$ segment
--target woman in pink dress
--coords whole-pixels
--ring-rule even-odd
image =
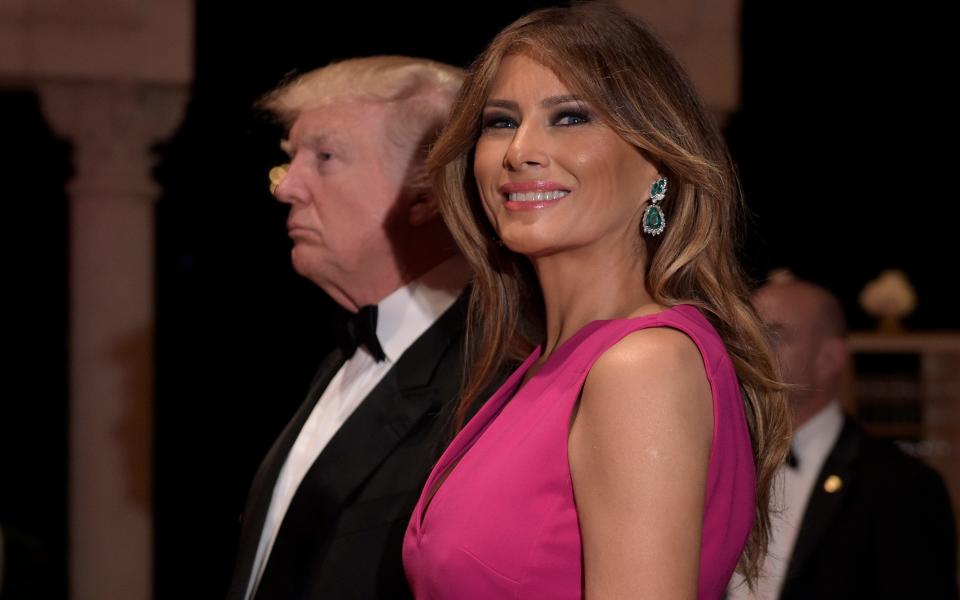
[[[762,328],[747,300],[747,290],[733,251],[741,200],[725,146],[679,64],[648,30],[617,9],[600,3],[533,12],[502,31],[475,63],[429,160],[446,220],[477,274],[473,289],[471,331],[475,363],[460,406],[462,416],[506,360],[525,357],[521,366],[466,424],[434,468],[412,517],[404,541],[404,563],[413,592],[418,599],[581,598],[719,598],[737,564],[748,577],[755,575],[766,543],[771,479],[785,455],[789,432],[785,404]]]

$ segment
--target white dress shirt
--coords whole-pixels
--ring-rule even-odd
[[[823,464],[837,440],[842,429],[844,418],[839,403],[835,401],[830,403],[795,431],[791,446],[798,465],[794,468],[784,466],[779,470],[775,487],[775,506],[771,519],[771,537],[761,575],[756,582],[754,592],[750,592],[741,576],[737,573],[730,582],[728,600],[773,600],[779,597],[801,522]]]
[[[365,347],[361,346],[333,377],[305,422],[285,461],[277,480],[261,534],[246,593],[247,600],[253,597],[268,560],[273,545],[289,505],[307,472],[333,436],[406,351],[456,300],[469,280],[470,270],[464,258],[457,256],[440,264],[419,278],[396,290],[378,304],[377,335],[386,356],[385,360],[377,362]]]

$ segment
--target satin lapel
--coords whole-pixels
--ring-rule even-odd
[[[437,410],[444,399],[439,397],[439,377],[459,377],[461,354],[455,346],[462,341],[465,304],[459,300],[411,346],[332,438],[308,471],[297,490],[283,520],[258,589],[257,598],[281,597],[300,584],[311,567],[311,561],[321,560],[343,507],[428,412]]]
[[[859,426],[847,416],[843,428],[817,479],[801,523],[788,568],[785,587],[789,586],[790,580],[801,572],[804,564],[818,544],[825,531],[831,526],[836,515],[847,495],[856,483],[856,463],[861,451],[863,433]]]
[[[324,359],[317,372],[305,400],[275,442],[261,464],[253,480],[244,513],[237,560],[227,597],[230,600],[242,598],[246,588],[255,556],[261,533],[277,479],[290,450],[311,411],[325,388],[344,362],[340,350],[335,350]]]
[[[456,368],[458,378],[460,353],[450,346],[460,342],[465,319],[466,301],[464,295],[413,344],[338,431],[307,473],[287,513],[287,518],[305,512],[318,515],[326,510],[334,510],[343,504],[359,486],[429,412],[439,410],[446,398],[440,398],[438,387],[433,382],[437,370],[444,358],[456,358],[450,366]],[[297,507],[298,500],[314,502],[323,497],[323,507]]]

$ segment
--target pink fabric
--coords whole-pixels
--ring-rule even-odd
[[[523,375],[540,354],[538,347],[463,429],[437,463],[414,510],[403,544],[403,559],[408,579],[418,600],[566,599],[583,597],[581,540],[567,455],[569,421],[587,373],[600,355],[629,333],[649,327],[672,327],[685,333],[698,345],[712,389],[714,406],[714,433],[709,464],[699,577],[699,599],[721,598],[753,524],[755,501],[755,472],[743,403],[734,368],[717,333],[695,307],[680,305],[657,314],[631,319],[591,322],[558,348],[537,373],[518,391]],[[428,493],[452,463],[454,467],[424,510]]]

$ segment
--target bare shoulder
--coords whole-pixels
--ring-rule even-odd
[[[713,431],[713,405],[710,385],[698,347],[690,338],[676,329],[652,328],[631,333],[601,355],[588,375],[569,431],[568,458],[582,532],[587,596],[644,598],[695,597],[708,465]]]
[[[652,408],[661,403],[665,409],[688,410],[712,418],[712,398],[703,359],[695,342],[681,331],[664,326],[640,330],[629,334],[602,354],[591,369],[584,386],[582,402],[592,408],[603,409],[592,404],[601,404],[614,411],[622,403],[632,404],[640,402]]]
[[[605,461],[640,455],[655,455],[662,458],[671,457],[681,462],[692,461],[687,467],[705,470],[712,441],[714,418],[712,392],[702,357],[696,344],[684,333],[671,328],[650,328],[631,333],[612,346],[598,358],[586,379],[570,429],[570,448],[574,456],[586,447],[597,458],[602,454]]]

